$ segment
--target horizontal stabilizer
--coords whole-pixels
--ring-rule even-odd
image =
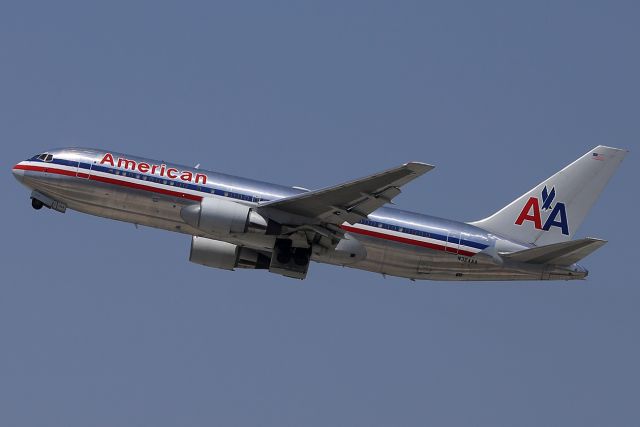
[[[604,240],[590,238],[582,239],[552,244],[533,248],[511,253],[501,254],[503,258],[514,261],[535,264],[550,264],[563,266],[567,266],[575,263],[584,258],[608,242]]]

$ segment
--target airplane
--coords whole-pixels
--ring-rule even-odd
[[[604,240],[593,238],[572,239],[590,209],[626,155],[626,150],[604,146],[597,146],[487,218],[464,223],[387,207],[401,192],[401,187],[435,168],[429,164],[412,162],[359,179],[317,190],[278,185],[201,169],[188,167],[101,149],[67,148],[45,151],[17,164],[11,169],[16,179],[30,189],[31,206],[37,210],[43,207],[63,213],[68,209],[97,216],[185,234],[191,236],[189,262],[220,269],[261,269],[290,278],[305,279],[311,261],[342,266],[416,280],[461,281],[560,280],[585,279],[589,272],[577,262],[606,244]]]

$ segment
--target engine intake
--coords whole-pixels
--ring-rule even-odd
[[[194,263],[210,267],[231,270],[235,268],[262,269],[269,269],[270,259],[271,258],[254,250],[226,242],[201,237],[193,236],[192,239],[189,260]]]

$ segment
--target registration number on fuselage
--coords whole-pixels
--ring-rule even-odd
[[[477,259],[472,258],[464,256],[458,255],[458,257],[457,257],[460,262],[472,264],[476,264],[478,263]]]

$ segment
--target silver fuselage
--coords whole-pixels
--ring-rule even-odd
[[[209,235],[185,223],[180,214],[182,208],[208,197],[220,197],[250,206],[256,206],[263,201],[279,199],[301,193],[305,190],[284,186],[103,150],[72,148],[47,151],[52,155],[52,161],[44,161],[34,158],[18,163],[13,170],[14,176],[26,186],[62,203],[71,209],[93,215],[166,230],[220,240],[261,251],[271,251],[276,237],[257,233],[245,233],[234,235]],[[517,263],[504,260],[499,253],[518,251],[532,246],[510,240],[465,223],[384,207],[369,215],[368,219],[356,224],[343,224],[343,229],[366,247],[366,257],[353,263],[333,262],[330,257],[314,257],[315,261],[344,265],[354,268],[389,275],[415,279],[446,280],[526,280],[577,279],[586,277],[587,271],[576,264],[569,267],[558,267]],[[106,152],[116,157],[130,159],[138,164],[157,165],[156,171],[133,169],[125,164],[119,165],[102,162]]]

